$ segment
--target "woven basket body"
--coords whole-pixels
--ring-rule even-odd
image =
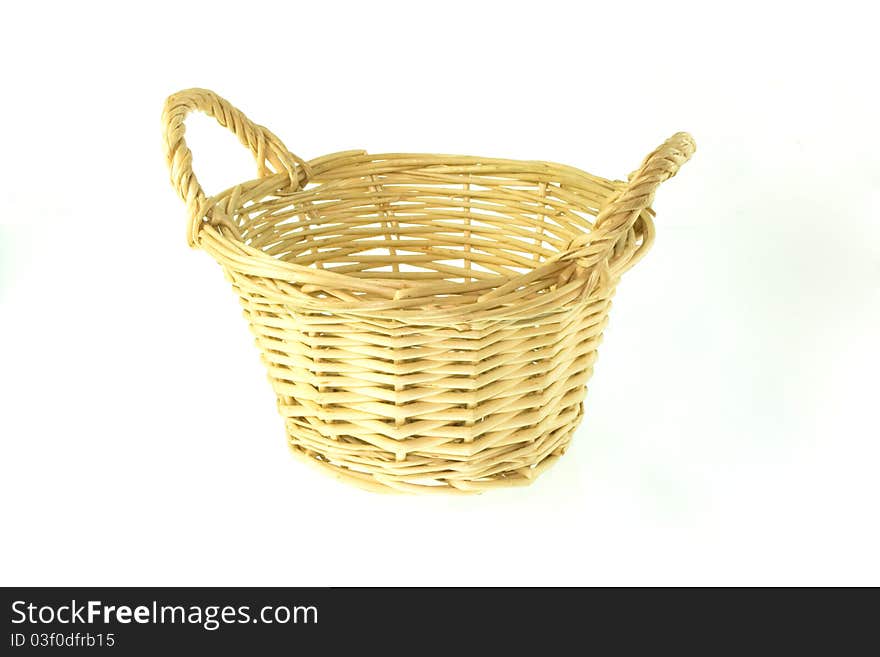
[[[293,453],[343,479],[375,491],[474,492],[494,487],[529,483],[565,451],[582,416],[583,401],[617,281],[650,247],[654,233],[651,204],[656,187],[675,172],[694,150],[692,138],[680,132],[649,155],[628,182],[607,180],[558,164],[443,155],[339,153],[306,162],[291,154],[271,132],[257,125],[211,91],[193,89],[170,96],[164,112],[165,144],[173,182],[189,209],[189,243],[206,251],[220,263],[241,301],[272,383]],[[184,141],[184,119],[191,110],[204,111],[235,132],[257,159],[260,177],[208,198],[193,175],[191,154]]]

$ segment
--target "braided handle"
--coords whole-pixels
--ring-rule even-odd
[[[301,159],[289,151],[279,138],[267,129],[252,122],[243,113],[221,97],[209,90],[194,88],[181,91],[170,96],[166,101],[162,116],[164,148],[173,186],[186,205],[189,217],[189,244],[194,247],[198,231],[207,212],[208,198],[196,177],[192,167],[192,154],[185,141],[185,119],[190,112],[197,110],[215,118],[220,125],[231,130],[252,153],[257,163],[259,178],[284,171],[288,173],[292,185],[298,189],[300,185],[300,170],[308,177],[308,165]]]
[[[651,207],[656,190],[661,183],[674,176],[682,165],[692,156],[696,148],[693,138],[688,133],[680,132],[671,137],[647,156],[637,170],[630,174],[628,184],[618,196],[600,211],[596,218],[592,231],[579,236],[572,241],[562,257],[566,259],[580,259],[587,265],[598,263],[610,255],[619,239],[628,233],[644,210]]]

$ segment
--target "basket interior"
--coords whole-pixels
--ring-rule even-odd
[[[576,236],[591,229],[593,217],[621,185],[569,167],[543,162],[520,162],[462,157],[397,154],[376,156],[363,155],[316,167],[310,182],[302,191],[267,190],[258,180],[237,189],[238,203],[234,218],[244,243],[276,259],[360,278],[433,282],[464,283],[492,280],[505,281],[528,272],[564,248]]]

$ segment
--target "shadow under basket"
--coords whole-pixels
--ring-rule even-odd
[[[344,152],[305,161],[290,153],[279,139],[212,92],[193,88],[170,96],[163,112],[164,141],[173,184],[188,208],[188,242],[217,259],[238,295],[268,371],[293,453],[343,480],[374,491],[472,493],[496,487],[529,484],[564,453],[583,414],[583,401],[618,278],[644,255],[655,238],[651,206],[656,188],[690,157],[696,148],[690,135],[679,132],[646,157],[627,182],[607,180],[561,164],[450,155]],[[203,111],[231,130],[256,156],[259,177],[207,198],[192,171],[192,155],[184,140],[184,119],[193,110]]]

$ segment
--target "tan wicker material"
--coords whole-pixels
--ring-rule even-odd
[[[530,483],[564,453],[583,414],[583,403],[617,280],[649,249],[654,237],[652,202],[657,186],[674,174],[696,149],[691,136],[679,132],[650,154],[626,182],[607,180],[561,164],[450,155],[342,152],[305,162],[289,152],[278,138],[210,91],[191,88],[169,97],[163,114],[164,140],[172,181],[189,212],[188,242],[217,259],[238,294],[267,368],[293,453],[349,482],[376,491],[433,492],[476,492],[495,487]],[[191,154],[184,140],[184,119],[193,110],[203,111],[234,132],[257,159],[259,177],[207,198],[193,172]]]

